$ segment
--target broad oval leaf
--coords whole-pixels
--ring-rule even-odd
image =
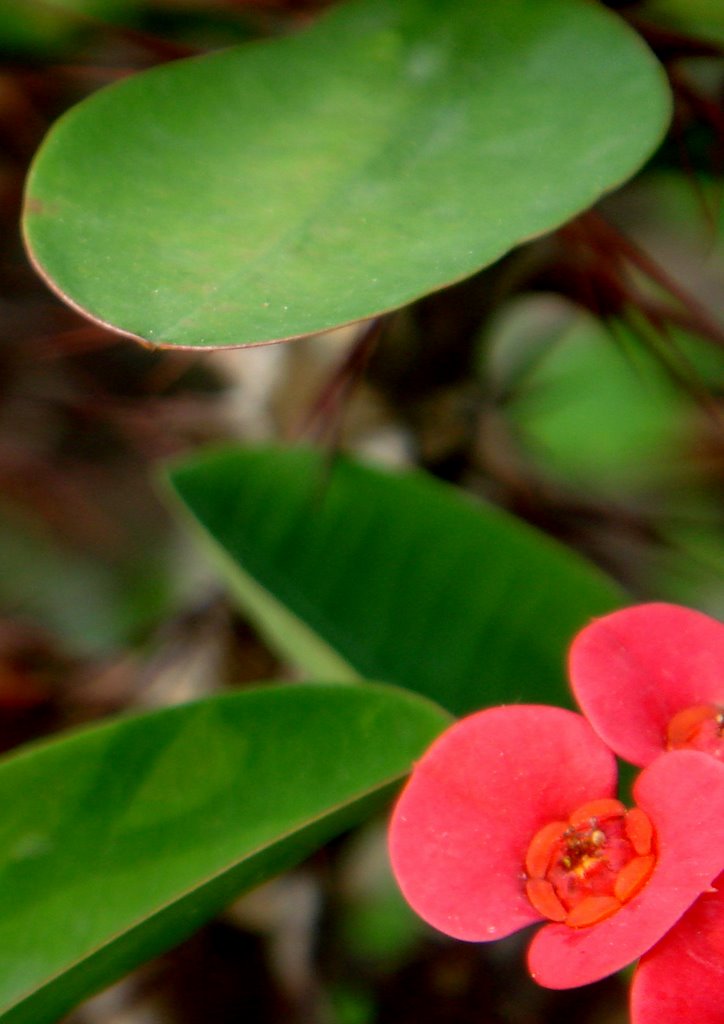
[[[298,861],[332,835],[364,818],[449,720],[444,712],[423,700],[389,687],[298,684],[244,691],[106,724],[26,751],[0,764],[0,888],[3,910],[0,920],[0,1020],[5,1024],[50,1024],[81,999],[147,958],[180,941],[242,891]]]
[[[24,230],[30,256],[55,290],[81,312],[150,344],[209,347],[264,342],[315,332],[386,311],[476,271],[522,241],[560,225],[634,172],[658,144],[669,116],[669,98],[662,71],[640,39],[603,6],[578,0],[353,0],[339,5],[305,33],[158,67],[101,91],[61,118],[43,145],[28,180]]]
[[[521,701],[571,704],[564,674],[565,652],[575,632],[593,616],[615,608],[624,597],[609,579],[570,551],[507,514],[416,472],[393,475],[339,457],[328,470],[323,456],[302,449],[228,448],[194,457],[170,470],[174,489],[203,527],[212,552],[239,600],[282,652],[316,677],[381,678],[421,693],[459,714],[490,704]]]

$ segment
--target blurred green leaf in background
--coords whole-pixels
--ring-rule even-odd
[[[324,459],[310,451],[267,448],[256,450],[229,449],[196,457],[171,469],[172,485],[211,537],[235,595],[280,648],[307,672],[383,679],[426,695],[459,714],[493,702],[519,701],[571,703],[564,680],[564,652],[573,633],[594,615],[613,609],[623,596],[604,575],[542,535],[489,506],[476,503],[423,476],[379,471],[340,457],[326,472]]]

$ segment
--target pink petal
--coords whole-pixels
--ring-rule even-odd
[[[631,993],[631,1008],[632,1024],[659,1024],[670,1021],[679,1024],[721,1024],[724,1011],[724,873],[713,884],[718,891],[702,895],[674,928],[641,960],[634,977]]]
[[[596,798],[613,796],[616,783],[615,759],[580,715],[558,708],[542,706],[506,706],[482,711],[458,722],[439,737],[417,765],[394,810],[390,830],[389,845],[393,871],[408,902],[429,924],[458,939],[482,941],[500,938],[542,918],[524,895],[524,862],[529,843],[539,829],[550,821],[563,820],[583,803]]]
[[[587,984],[611,974],[635,960],[658,942],[708,887],[724,866],[724,765],[706,754],[692,751],[678,751],[661,756],[640,774],[634,788],[637,803],[653,822],[659,856],[654,872],[640,893],[606,921],[578,930],[556,924],[547,925],[534,938],[529,949],[528,962],[531,974],[538,983],[546,987],[561,989]]]
[[[666,727],[676,713],[693,705],[724,702],[724,625],[697,611],[670,604],[644,604],[615,612],[595,621],[576,636],[570,651],[569,668],[572,687],[579,705],[597,732],[619,756],[635,764],[646,765],[665,749]]]

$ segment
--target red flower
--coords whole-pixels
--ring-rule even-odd
[[[621,757],[642,767],[666,750],[690,748],[705,751],[724,761],[724,625],[697,611],[670,604],[644,604],[615,612],[597,620],[578,634],[572,645],[569,664],[571,683],[577,702],[597,733]]]
[[[702,895],[680,921],[640,962],[634,977],[631,993],[631,1014],[636,1024],[661,1024],[665,1022],[691,1021],[697,1024],[721,1024],[724,987],[724,872],[714,883],[715,891]]]
[[[437,740],[418,763],[395,808],[389,833],[392,868],[409,903],[428,923],[454,937],[478,942],[501,938],[531,923],[549,921],[534,937],[527,956],[531,975],[542,985],[558,989],[582,985],[611,974],[654,948],[723,870],[724,772],[719,762],[699,752],[684,750],[659,758],[641,773],[633,791],[638,806],[629,812],[615,799],[616,773],[614,756],[581,716],[561,709],[541,706],[509,706],[482,711],[455,724]]]
[[[724,625],[694,610],[667,604],[648,604],[622,610],[595,621],[576,636],[570,652],[570,679],[579,704],[600,737],[620,756],[644,766],[667,750],[695,749],[714,756],[724,772]],[[631,1008],[635,1024],[658,1024],[662,1021],[689,1020],[698,1024],[720,1024],[722,1017],[722,994],[724,990],[724,890],[724,873],[714,882],[714,892],[703,894],[671,931],[641,960],[632,985]],[[706,841],[724,846],[724,824]]]

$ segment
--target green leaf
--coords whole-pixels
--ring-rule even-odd
[[[141,6],[141,0],[3,0],[0,9],[0,52],[5,51],[16,57],[20,54],[30,53],[36,59],[56,56],[75,41],[80,33],[94,26],[95,20],[113,22],[122,21]]]
[[[214,542],[210,547],[241,603],[281,651],[315,676],[381,678],[427,695],[457,713],[505,701],[571,702],[563,674],[565,651],[575,632],[592,616],[609,611],[621,601],[621,594],[607,578],[574,554],[498,509],[460,495],[457,491],[415,472],[399,475],[374,470],[340,457],[327,475],[322,457],[303,449],[228,449],[195,457],[171,470],[171,484]]]
[[[331,836],[365,817],[448,721],[443,711],[409,694],[376,685],[289,684],[227,695],[93,728],[18,755],[0,765],[0,875],[4,907],[0,922],[0,1020],[5,1024],[46,1024],[57,1019],[80,999],[188,935],[235,896],[302,858]]]
[[[704,36],[724,44],[724,11],[720,0],[648,0],[646,7],[647,17],[653,20],[683,31]]]
[[[41,148],[28,182],[24,231],[31,256],[54,290],[84,313],[153,345],[223,346],[289,338],[369,317],[471,274],[526,239],[557,227],[632,174],[658,145],[669,117],[669,96],[662,71],[640,39],[603,6],[577,0],[355,0],[335,7],[306,33],[161,66],[104,89],[61,118]]]
[[[556,302],[561,312],[559,329],[550,334],[541,324],[542,296],[523,298],[508,309],[492,342],[492,361],[502,363],[524,359],[530,364],[506,406],[506,412],[522,444],[544,470],[589,493],[607,494],[649,486],[677,477],[683,487],[694,476],[691,453],[697,423],[693,399],[670,376],[665,365],[625,323],[614,321],[608,325],[566,303]],[[670,350],[687,368],[711,365],[711,382],[721,376],[722,362],[718,350],[703,341],[671,331],[669,341]],[[538,329],[525,338],[527,324],[537,322]]]

